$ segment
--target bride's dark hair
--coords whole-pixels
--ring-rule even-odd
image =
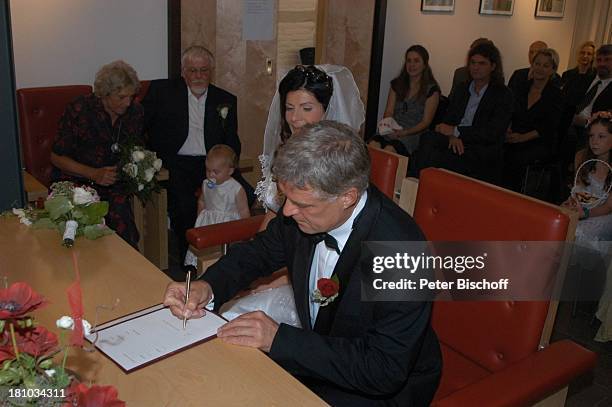
[[[291,130],[285,118],[286,108],[286,100],[289,92],[300,90],[305,90],[312,94],[323,107],[326,111],[333,92],[333,81],[325,72],[312,65],[306,66],[298,65],[289,71],[281,81],[279,85],[280,104],[282,128],[281,135],[281,139],[283,143],[291,136]]]

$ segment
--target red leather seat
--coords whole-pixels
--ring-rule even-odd
[[[432,323],[441,343],[444,363],[442,378],[433,405],[438,406],[515,406],[530,405],[565,387],[572,378],[592,368],[596,360],[595,354],[570,341],[561,341],[538,350],[550,302],[505,301],[491,302],[439,302],[434,304]],[[414,214],[415,219],[430,241],[503,241],[565,241],[570,219],[559,208],[521,196],[512,192],[444,170],[430,168],[421,172]]]
[[[135,96],[134,100],[140,103],[143,99],[148,91],[149,86],[151,81],[149,80],[144,80],[140,81],[140,89],[137,95]]]
[[[383,150],[375,148],[367,148],[371,159],[371,169],[370,180],[376,187],[390,199],[394,199],[396,177],[399,161],[398,157]]]
[[[58,124],[67,104],[78,96],[92,93],[92,88],[88,85],[73,85],[69,86],[42,87],[18,89],[17,94],[17,100],[19,115],[20,136],[25,169],[33,176],[44,185],[48,187],[50,183],[52,167],[50,160],[51,148],[58,130]]]

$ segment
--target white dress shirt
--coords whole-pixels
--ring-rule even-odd
[[[187,138],[183,145],[178,151],[178,155],[195,156],[206,156],[206,151],[204,137],[204,128],[205,110],[207,95],[207,90],[199,99],[194,95],[188,86],[187,90],[189,125]]]
[[[588,92],[597,82],[601,81],[601,84],[597,90],[594,97],[593,97],[588,106],[585,107],[578,115],[585,117],[583,118],[589,119],[593,113],[592,110],[593,105],[598,96],[602,93],[612,80],[612,78],[610,78],[603,80],[600,79],[599,76],[596,76],[585,94],[588,94]]]
[[[310,270],[309,281],[309,298],[312,299],[312,295],[317,286],[318,279],[323,278],[330,278],[332,275],[337,262],[340,256],[334,250],[327,247],[324,241],[320,241],[316,246]],[[340,226],[327,233],[336,239],[341,253],[352,231],[354,220],[363,209],[367,199],[367,190],[361,196],[352,213],[349,219]],[[320,304],[310,300],[310,314],[311,326],[314,327]],[[340,287],[341,291],[345,287]]]

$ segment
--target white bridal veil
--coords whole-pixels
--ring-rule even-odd
[[[344,66],[334,65],[316,65],[317,68],[323,71],[333,79],[333,92],[323,119],[336,121],[350,126],[358,131],[365,120],[365,112],[356,83],[350,70]],[[281,121],[280,96],[277,90],[270,106],[264,137],[263,154],[259,157],[262,167],[263,179],[257,183],[256,192],[257,197],[266,207],[276,212],[282,203],[277,200],[276,184],[272,181],[271,170],[272,158],[281,141]]]

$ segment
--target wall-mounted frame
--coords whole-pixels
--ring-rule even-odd
[[[536,17],[561,18],[564,16],[565,0],[537,0],[535,14]]]
[[[421,0],[421,11],[428,12],[454,12],[455,0]]]
[[[511,16],[513,13],[514,4],[514,0],[480,0],[479,14],[488,15],[500,15]]]

